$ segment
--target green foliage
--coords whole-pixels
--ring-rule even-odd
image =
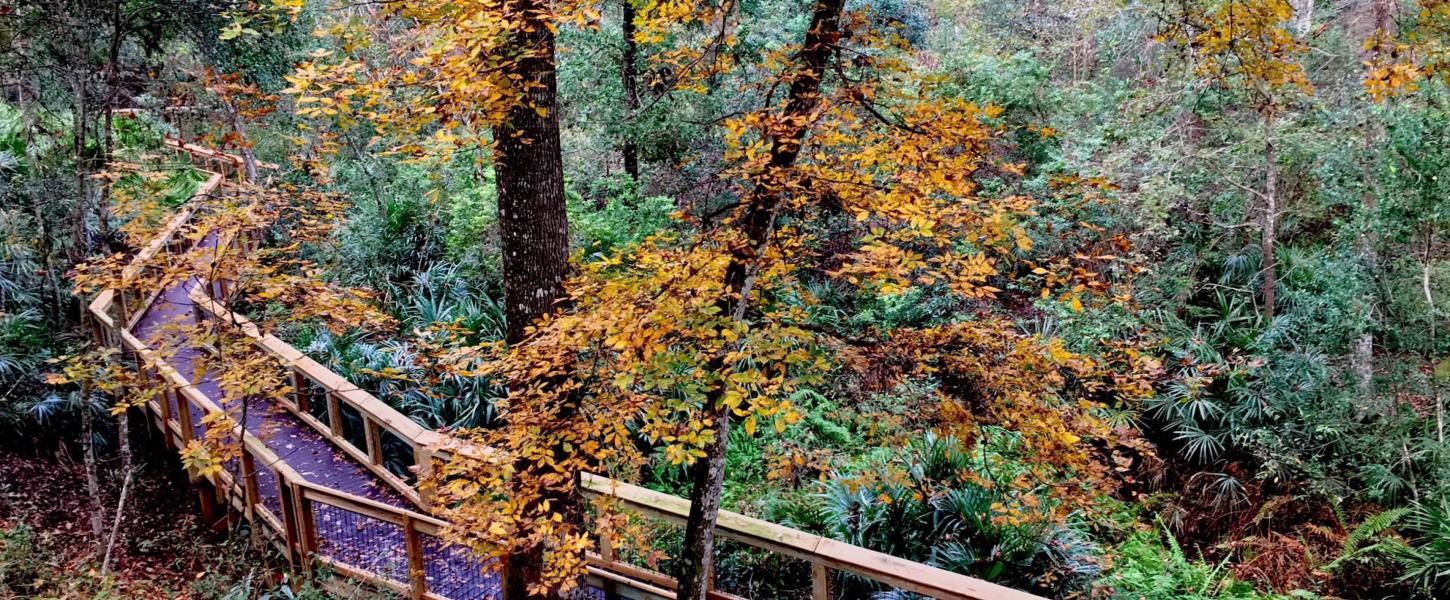
[[[19,597],[26,596],[32,583],[43,571],[46,566],[44,558],[37,547],[34,530],[24,523],[16,526],[0,529],[0,595]]]
[[[422,197],[401,194],[373,203],[363,203],[354,207],[345,226],[337,234],[337,269],[333,272],[342,282],[381,290],[407,282],[417,273],[441,259],[444,246],[438,216],[431,209],[430,203]]]
[[[1291,598],[1312,598],[1312,595],[1297,593],[1288,596],[1258,593],[1250,584],[1235,580],[1226,571],[1227,563],[1213,565],[1189,558],[1170,533],[1141,532],[1131,537],[1114,551],[1112,566],[1101,582],[1114,596],[1144,600],[1269,600]]]
[[[1029,493],[1012,492],[1009,483],[1026,474],[1027,468],[1013,459],[1016,437],[1005,430],[984,431],[978,450],[969,451],[956,439],[929,434],[900,451],[883,450],[862,463],[859,473],[839,473],[825,484],[822,496],[830,534],[837,539],[1004,584],[1056,594],[1085,589],[1099,572],[1096,546],[1078,529],[1050,521],[1048,503]],[[977,474],[991,478],[983,482]]]
[[[121,147],[133,152],[145,152],[159,150],[162,146],[165,133],[164,126],[151,118],[140,118],[118,117],[113,119],[113,134],[116,144]]]
[[[586,261],[613,255],[617,250],[642,241],[647,237],[663,230],[671,223],[671,215],[676,209],[675,200],[665,196],[638,197],[637,186],[628,183],[616,184],[611,183],[600,192],[608,199],[603,205],[591,204],[577,196],[571,196],[569,207],[570,228],[577,247]]]
[[[41,385],[37,373],[51,353],[40,293],[44,283],[38,275],[42,269],[32,247],[24,242],[23,234],[31,221],[16,211],[0,210],[0,389],[6,390],[0,397],[0,431],[8,430],[15,431],[26,421],[29,411],[28,403],[41,393]]]
[[[1416,503],[1404,518],[1405,528],[1413,534],[1413,542],[1392,547],[1390,554],[1404,569],[1402,579],[1412,584],[1419,593],[1428,598],[1442,597],[1450,591],[1450,498],[1442,494],[1438,498]]]
[[[423,425],[432,428],[484,427],[493,424],[496,418],[492,404],[506,392],[499,383],[484,377],[464,377],[449,373],[439,374],[436,382],[430,383],[430,374],[420,365],[414,348],[406,342],[388,341],[380,344],[363,341],[353,336],[335,336],[324,330],[318,332],[301,349],[351,382],[369,391],[384,402]]]

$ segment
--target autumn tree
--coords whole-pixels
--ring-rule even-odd
[[[454,522],[453,536],[481,552],[521,531],[545,530],[556,542],[550,568],[555,584],[568,586],[592,543],[587,532],[554,518],[537,499],[575,495],[579,471],[631,477],[653,456],[689,468],[692,506],[677,574],[682,595],[702,598],[708,588],[729,433],[736,423],[749,436],[765,425],[781,431],[802,418],[790,395],[819,383],[823,373],[852,356],[840,347],[864,344],[885,355],[909,356],[928,373],[962,347],[992,336],[999,322],[963,323],[942,330],[881,332],[877,341],[864,341],[812,324],[815,301],[804,282],[820,276],[866,293],[899,294],[919,287],[966,302],[988,302],[1003,291],[999,284],[1022,276],[1074,308],[1110,286],[1092,264],[1118,260],[1112,255],[1048,258],[1032,266],[1019,259],[1034,246],[1024,223],[1035,205],[1029,196],[983,193],[982,180],[1020,175],[1022,166],[1004,160],[995,147],[999,132],[992,123],[1001,110],[944,94],[937,79],[911,72],[909,44],[834,1],[816,2],[802,42],[766,58],[775,75],[756,84],[763,105],[724,123],[733,200],[717,211],[681,215],[683,232],[659,234],[582,267],[567,285],[570,309],[542,320],[534,337],[511,347],[457,348],[447,353],[453,369],[471,375],[528,373],[498,406],[509,425],[495,430],[467,432],[465,438],[511,459],[460,457],[439,471],[435,485]],[[1079,378],[1099,367],[1042,340],[1021,339],[1020,375],[983,382],[993,391],[980,412],[964,402],[940,412],[946,427],[970,428],[968,421],[999,419],[1030,431],[1033,449],[1085,474],[1096,458],[1073,444],[1108,430],[1082,408],[1096,403],[1036,400],[1026,385],[1035,370],[1081,369]],[[844,250],[822,251],[811,223],[842,217],[851,225]],[[1141,381],[1110,392],[1137,399],[1145,392]],[[1068,379],[1039,379],[1049,390]],[[986,377],[994,368],[983,365],[972,377]]]
[[[1296,17],[1295,6],[1286,0],[1232,0],[1224,2],[1191,2],[1169,5],[1168,22],[1160,36],[1187,50],[1187,57],[1199,74],[1218,85],[1246,94],[1262,121],[1264,166],[1261,188],[1249,191],[1258,203],[1263,314],[1272,321],[1277,304],[1278,279],[1276,253],[1278,238],[1277,229],[1283,206],[1279,185],[1280,171],[1277,147],[1281,116],[1295,93],[1311,93],[1311,89],[1300,59],[1308,47],[1292,32]]]
[[[337,26],[347,36],[377,35],[402,51],[374,62],[360,44],[355,55],[334,56],[323,51],[288,78],[303,116],[333,117],[346,129],[364,123],[401,141],[389,149],[423,157],[434,150],[450,156],[459,149],[492,149],[501,237],[508,343],[517,344],[526,339],[535,321],[556,309],[564,296],[563,283],[568,267],[568,228],[560,144],[555,55],[555,29],[564,23],[596,19],[590,4],[579,2],[556,4],[530,0],[501,2],[432,2],[389,5],[371,32],[346,31],[347,24]],[[542,591],[541,556],[555,540],[535,534],[527,552],[508,561],[508,597],[518,598]],[[540,498],[542,506],[559,508],[578,501],[575,497]],[[415,136],[426,131],[434,135],[434,148],[425,148]]]

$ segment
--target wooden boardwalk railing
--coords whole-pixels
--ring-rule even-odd
[[[195,308],[193,318],[215,320],[235,327],[291,371],[293,395],[277,407],[365,469],[401,501],[385,501],[318,484],[297,470],[251,431],[242,432],[240,464],[207,478],[221,499],[292,560],[304,565],[317,560],[342,574],[416,598],[465,599],[497,597],[499,588],[498,573],[482,574],[487,562],[445,544],[438,533],[446,523],[432,516],[416,485],[418,476],[461,449],[458,440],[423,427],[222,304],[228,282],[208,282],[176,290]],[[833,572],[844,572],[891,587],[946,600],[1032,600],[1038,596],[727,511],[719,513],[718,533],[726,539],[809,563],[811,600],[830,600]],[[134,333],[138,324],[166,290],[139,299],[131,291],[104,290],[89,305],[99,342],[121,349],[141,372],[165,383],[166,394],[145,407],[169,446],[181,447],[204,433],[199,416],[223,411],[218,400],[207,395],[205,382],[193,382]],[[623,560],[601,542],[601,553],[591,556],[588,581],[599,592],[643,600],[673,598],[674,582],[669,577]],[[621,507],[647,517],[679,523],[690,513],[688,500],[587,473],[582,480],[588,494],[614,498]],[[241,158],[168,138],[166,146],[212,174],[197,192],[198,198],[233,193],[242,175]],[[202,204],[194,201],[182,207],[155,238],[137,253],[124,275],[133,278],[169,254],[179,254],[187,238],[182,236]],[[258,247],[257,236],[218,241],[212,236],[200,242],[245,251]],[[467,447],[463,452],[490,452],[485,448]],[[716,592],[715,598],[733,598],[730,593]]]

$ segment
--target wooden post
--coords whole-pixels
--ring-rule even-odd
[[[202,479],[196,486],[203,519],[206,525],[214,530],[220,530],[226,526],[225,514],[226,507],[217,501],[218,489]]]
[[[405,544],[407,551],[409,565],[410,597],[414,600],[423,600],[427,593],[426,565],[424,559],[421,541],[414,518],[410,515],[405,515],[404,522]]]
[[[811,569],[812,575],[812,600],[830,600],[830,570],[826,565],[819,563],[812,563]]]
[[[106,346],[107,339],[106,338],[105,327],[102,323],[99,318],[93,315],[89,315],[89,319],[91,323],[93,336],[96,343],[100,346]]]
[[[177,414],[181,431],[181,445],[184,446],[196,437],[195,436],[189,402],[182,392],[181,388],[174,388],[175,395],[177,400]]]
[[[306,555],[302,548],[302,542],[298,525],[298,513],[291,480],[286,480],[280,472],[274,471],[275,479],[278,489],[282,513],[281,518],[284,528],[283,535],[286,547],[289,565],[295,569],[305,567]]]
[[[605,566],[612,567],[616,560],[616,554],[614,550],[611,538],[609,536],[601,534],[599,537],[600,557],[609,564]],[[611,579],[604,579],[602,590],[606,600],[618,600],[619,596],[616,582]]]
[[[343,429],[339,398],[334,393],[328,393],[327,398],[328,406],[329,428],[334,440],[341,438]]]
[[[159,413],[161,417],[162,425],[162,436],[164,445],[168,450],[176,448],[170,432],[169,424],[172,418],[172,407],[171,409],[173,391],[171,386],[165,382],[164,376],[160,399],[160,408]]]
[[[119,311],[117,318],[118,327],[123,329],[129,321],[128,298],[128,292],[123,290],[116,293],[115,298],[115,305]]]
[[[363,414],[366,449],[370,462],[375,465],[381,466],[383,462],[381,435],[380,426],[375,421]]]
[[[433,502],[432,485],[421,485],[424,481],[430,479],[433,471],[433,455],[430,449],[420,444],[414,446],[415,466],[419,484],[415,486],[419,494],[419,500],[422,507],[431,509]]]
[[[255,520],[255,507],[260,499],[257,480],[255,459],[246,448],[244,443],[240,458],[241,460],[243,502],[245,509],[245,514],[249,520]]]
[[[294,390],[293,395],[294,405],[299,414],[309,414],[310,401],[308,380],[303,374],[294,369],[292,372]]]
[[[316,530],[312,503],[306,498],[302,488],[291,482],[293,499],[295,503],[295,511],[297,530],[298,544],[302,560],[306,563],[310,562],[309,555],[317,549]]]

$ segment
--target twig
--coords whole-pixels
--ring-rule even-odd
[[[133,472],[128,470],[126,474],[120,494],[112,529],[110,533],[104,554],[101,572],[103,578],[108,573],[112,550],[114,546],[123,516],[124,505],[132,478]]]

